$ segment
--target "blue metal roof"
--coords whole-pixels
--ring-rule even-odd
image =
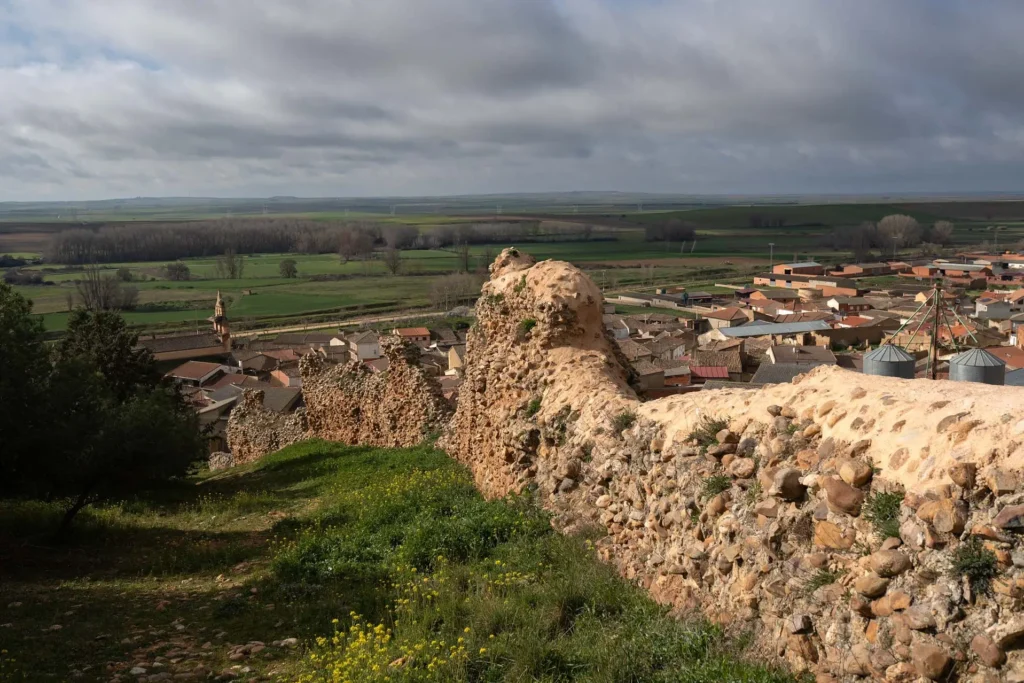
[[[828,330],[832,329],[826,321],[812,321],[789,323],[772,323],[757,325],[743,325],[736,327],[720,328],[716,330],[727,337],[735,338],[774,335],[796,334],[806,332]]]

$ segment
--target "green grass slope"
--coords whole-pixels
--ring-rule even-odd
[[[545,515],[526,498],[484,502],[473,487],[467,472],[441,452],[428,447],[396,450],[349,447],[314,441],[291,446],[253,466],[193,478],[138,497],[84,512],[70,545],[53,547],[46,538],[59,512],[58,505],[0,501],[0,681],[136,679],[166,673],[191,680],[375,681],[784,681],[785,675],[744,661],[733,642],[702,621],[679,622],[597,560],[588,540],[554,534]]]

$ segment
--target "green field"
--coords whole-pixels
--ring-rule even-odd
[[[679,621],[597,559],[593,544],[586,538],[560,536],[528,497],[486,501],[475,491],[468,471],[431,446],[392,450],[311,441],[292,446],[250,465],[178,481],[130,498],[84,509],[63,545],[50,541],[62,504],[0,500],[0,678],[6,683],[52,680],[106,681],[167,673],[175,680],[264,680],[284,682],[540,681],[736,683],[786,683],[791,677],[744,660],[742,646],[699,618]]]
[[[833,231],[898,212],[910,213],[925,225],[939,219],[955,219],[954,243],[962,247],[993,240],[990,218],[1005,227],[997,234],[1001,245],[1024,241],[1024,202],[919,202],[740,205],[702,207],[698,204],[664,206],[680,210],[635,210],[635,206],[589,206],[586,213],[569,213],[570,204],[555,210],[537,200],[517,199],[521,217],[532,217],[552,226],[586,223],[594,226],[594,241],[543,241],[516,245],[539,260],[560,258],[581,266],[604,290],[633,289],[667,283],[705,288],[717,281],[739,282],[767,266],[771,243],[775,261],[814,259],[830,265],[846,261],[850,255],[822,246],[824,237]],[[185,259],[193,275],[188,283],[164,280],[161,263],[108,264],[109,273],[126,266],[140,291],[140,306],[125,317],[143,330],[204,327],[218,289],[228,298],[230,319],[242,329],[260,326],[302,324],[429,307],[429,291],[438,276],[456,271],[460,263],[453,250],[407,250],[399,277],[389,275],[380,259],[341,263],[336,255],[264,254],[246,256],[244,279],[218,280],[214,258]],[[279,206],[296,208],[295,214],[308,218],[367,220],[413,224],[427,231],[440,224],[478,219],[466,213],[487,205],[487,197],[452,201],[453,213],[423,211],[423,203],[412,202],[392,216],[380,202],[334,211],[331,201],[282,200]],[[81,269],[34,265],[51,285],[17,288],[31,300],[50,331],[62,330],[67,318],[68,298]],[[257,207],[252,201],[217,200],[208,205],[182,200],[148,200],[120,205],[116,212],[103,202],[92,208],[148,220],[202,217],[211,206]],[[12,245],[45,245],[48,235],[68,224],[53,222],[38,225],[27,219],[13,219],[0,208],[0,239]],[[697,242],[645,242],[643,225],[678,218],[697,227]],[[500,250],[500,245],[472,247],[472,268],[481,273]],[[299,278],[280,278],[278,267],[284,257],[298,261]],[[43,206],[23,209],[25,217],[46,215]],[[783,225],[753,227],[753,217],[763,223],[783,221]]]
[[[282,325],[426,308],[430,305],[430,289],[438,277],[458,270],[459,258],[452,251],[432,250],[406,250],[400,275],[390,276],[381,260],[341,262],[336,255],[263,254],[247,256],[242,279],[219,279],[214,258],[184,259],[191,272],[191,280],[178,282],[166,280],[161,263],[125,263],[104,265],[104,274],[114,275],[120,267],[130,269],[133,280],[129,284],[139,289],[139,307],[124,314],[129,323],[144,329],[168,328],[205,328],[218,290],[227,298],[229,317],[240,329],[273,323]],[[589,272],[596,282],[610,289],[660,284],[675,284],[721,278],[758,269],[755,261],[746,260],[742,266],[726,266],[724,258],[697,251],[681,255],[659,243],[645,242],[638,231],[626,232],[620,241],[562,242],[534,243],[521,247],[536,258],[569,260]],[[39,265],[28,268],[43,274],[48,286],[18,286],[18,292],[34,301],[34,311],[43,316],[47,330],[58,331],[66,325],[69,295],[75,292],[75,281],[83,278],[82,268]],[[500,250],[495,246],[476,246],[471,249],[472,268],[482,273]],[[299,277],[292,279],[280,278],[279,263],[284,259],[296,260]],[[645,263],[657,263],[652,272],[641,267]],[[317,280],[317,275],[339,279]]]

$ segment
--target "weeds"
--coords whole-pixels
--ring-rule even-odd
[[[621,432],[635,424],[637,417],[635,413],[628,410],[624,410],[613,417],[612,424],[614,431]]]
[[[699,447],[702,454],[707,452],[708,448],[718,444],[717,434],[728,427],[728,422],[721,419],[714,419],[704,415],[688,436],[687,440],[696,442]]]
[[[525,289],[527,284],[527,280],[524,274],[519,281],[513,288],[514,292],[519,293]]]
[[[805,582],[805,588],[808,592],[812,592],[824,586],[830,585],[838,581],[845,573],[845,571],[839,570],[833,570],[819,569]]]
[[[732,485],[732,481],[730,477],[726,475],[714,475],[703,480],[701,485],[702,493],[705,498],[710,498],[718,494],[730,489]]]
[[[537,323],[536,319],[529,318],[521,320],[518,326],[518,334],[520,339],[525,339],[535,327]]]
[[[904,497],[903,492],[879,492],[869,496],[864,503],[862,516],[870,522],[879,538],[883,540],[890,538],[899,538],[900,516],[901,505]]]
[[[955,576],[966,576],[974,592],[978,594],[983,594],[989,592],[991,580],[997,575],[997,559],[994,553],[985,547],[981,539],[977,536],[973,536],[963,542],[954,550],[952,560],[952,571]]]
[[[761,482],[755,479],[753,483],[748,488],[746,494],[746,500],[748,504],[752,505],[760,499],[762,492],[762,487]]]
[[[541,398],[534,398],[529,401],[526,407],[525,411],[525,415],[527,418],[531,418],[539,412],[541,407]]]

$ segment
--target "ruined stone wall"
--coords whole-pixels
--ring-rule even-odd
[[[231,452],[230,465],[237,465],[254,461],[266,455],[305,438],[307,429],[305,411],[301,408],[291,415],[284,415],[266,410],[262,404],[264,395],[262,391],[251,389],[245,391],[238,403],[232,410],[226,430],[228,445]],[[226,459],[220,458],[216,464],[223,464]]]
[[[262,391],[248,390],[230,415],[227,432],[229,446],[236,464],[252,461],[302,439],[319,438],[351,444],[397,447],[409,447],[420,443],[428,436],[439,433],[452,414],[450,404],[444,399],[437,381],[418,365],[419,349],[396,338],[384,338],[381,342],[382,351],[389,362],[389,369],[382,373],[375,373],[359,362],[333,366],[314,353],[300,359],[304,407],[289,417],[265,410],[261,405]]]
[[[621,361],[602,331],[599,291],[585,275],[567,263],[533,261],[511,249],[497,259],[478,306],[478,321],[468,340],[466,381],[443,447],[471,468],[479,486],[490,497],[531,487],[562,530],[600,529],[599,554],[678,611],[700,609],[716,621],[753,633],[761,654],[826,679],[1024,681],[1024,514],[1024,389],[868,377],[833,367],[818,368],[793,383],[763,389],[702,392],[640,404],[628,385]],[[963,570],[973,561],[974,584]]]
[[[347,443],[388,447],[409,447],[420,443],[431,434],[439,433],[452,414],[450,404],[444,399],[438,382],[419,366],[419,348],[391,337],[381,339],[382,352],[389,362],[389,367],[384,373],[375,373],[359,362],[331,366],[319,356],[310,355],[299,361],[310,436]]]

